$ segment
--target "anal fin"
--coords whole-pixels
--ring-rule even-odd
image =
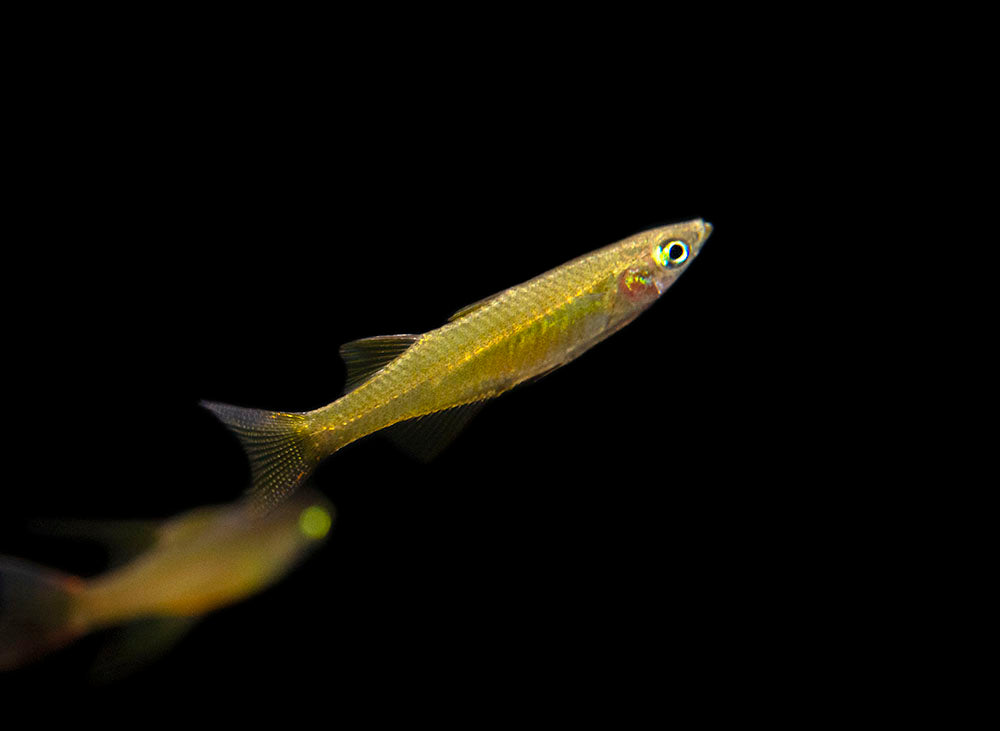
[[[398,423],[385,429],[380,432],[404,452],[421,461],[430,461],[452,442],[473,417],[481,409],[485,402],[480,401],[459,406]]]
[[[198,621],[198,617],[157,616],[138,619],[112,633],[108,643],[99,652],[90,670],[90,678],[96,683],[105,684],[122,679],[155,660],[167,654],[177,643]]]

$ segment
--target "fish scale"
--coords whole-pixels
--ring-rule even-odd
[[[239,436],[251,459],[253,490],[266,506],[279,501],[296,488],[320,461],[342,447],[369,434],[413,420],[436,432],[438,441],[455,436],[454,421],[467,419],[462,408],[497,396],[520,383],[546,374],[575,358],[634,319],[664,293],[697,255],[713,227],[699,219],[645,231],[573,260],[532,279],[458,311],[447,324],[422,335],[371,337],[343,346],[351,388],[337,401],[312,411],[295,414],[204,403]],[[443,445],[428,442],[428,453],[436,452]]]

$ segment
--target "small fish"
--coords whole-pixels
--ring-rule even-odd
[[[423,334],[370,337],[343,345],[339,350],[348,368],[345,395],[328,405],[309,412],[278,412],[203,402],[241,441],[251,461],[252,491],[264,505],[277,503],[294,490],[322,460],[351,442],[381,430],[420,457],[432,457],[456,435],[480,404],[524,382],[538,378],[562,366],[635,319],[659,297],[692,262],[711,233],[712,225],[699,219],[648,230],[578,258],[526,282],[460,309],[444,326]]]
[[[57,533],[92,535],[104,532],[114,540],[136,543],[137,538],[146,544],[131,560],[100,575],[85,579],[15,558],[0,555],[0,670],[14,669],[97,629],[133,622],[135,633],[106,656],[104,669],[117,673],[168,648],[201,615],[241,600],[273,584],[323,542],[332,524],[333,506],[312,489],[305,489],[264,515],[247,499],[230,505],[199,508],[158,524],[135,521],[103,524],[87,523],[81,531],[74,522],[55,524]]]

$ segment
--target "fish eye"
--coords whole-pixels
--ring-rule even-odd
[[[678,241],[671,243],[668,249],[668,255],[671,262],[675,264],[681,263],[687,259],[688,255],[688,246],[683,242]]]
[[[686,243],[680,240],[670,240],[657,246],[654,255],[657,261],[661,266],[668,267],[676,266],[686,261],[689,255],[689,249]]]

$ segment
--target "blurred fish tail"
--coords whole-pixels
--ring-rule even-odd
[[[210,411],[237,436],[247,454],[251,466],[252,484],[251,492],[266,503],[276,503],[288,496],[306,479],[320,461],[313,444],[313,426],[307,414],[279,412],[234,406],[203,400],[202,405]]]
[[[82,579],[18,559],[0,556],[0,671],[13,669],[38,658],[66,644],[85,632],[85,628],[74,617],[75,597],[82,591],[84,584]]]

